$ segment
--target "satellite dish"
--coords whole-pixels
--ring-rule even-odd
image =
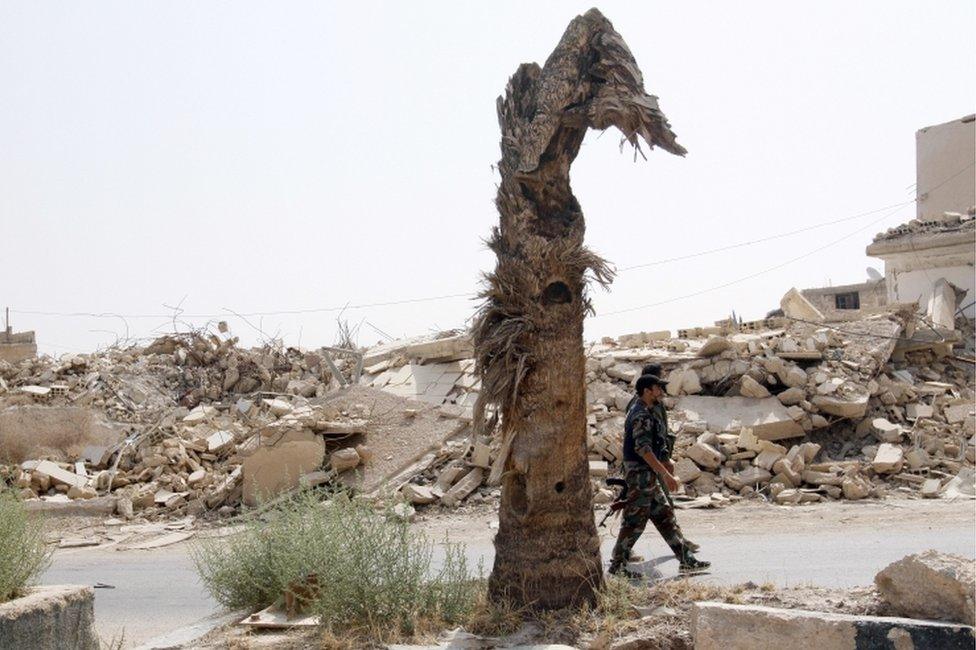
[[[866,271],[868,276],[869,280],[874,281],[884,280],[884,277],[879,271],[872,267],[867,267]]]

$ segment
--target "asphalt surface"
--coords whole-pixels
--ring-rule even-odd
[[[931,549],[976,558],[976,511],[969,522],[965,517],[942,522],[938,516],[912,519],[900,524],[863,525],[785,526],[781,524],[768,531],[758,526],[735,527],[736,509],[727,510],[721,526],[691,526],[693,539],[701,545],[700,557],[713,562],[710,572],[699,579],[728,584],[749,581],[772,582],[780,586],[814,584],[829,587],[845,587],[870,584],[875,574],[886,565],[909,554]],[[196,624],[205,628],[214,623],[203,621],[221,609],[200,584],[184,544],[147,551],[123,551],[80,548],[58,551],[51,567],[42,578],[41,583],[105,584],[113,588],[96,588],[95,612],[97,630],[106,642],[124,634],[126,647],[135,647],[149,640]],[[647,561],[634,567],[651,577],[669,577],[677,574],[677,562],[651,525],[635,548]],[[493,554],[492,540],[494,532],[486,525],[472,533],[470,525],[464,538],[471,567],[481,560],[486,570],[490,570]],[[603,531],[603,558],[608,558],[615,530]]]

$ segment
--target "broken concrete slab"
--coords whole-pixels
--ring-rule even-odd
[[[101,646],[94,628],[94,592],[91,587],[75,585],[46,585],[31,588],[26,596],[0,604],[0,648],[15,648],[23,650],[60,650],[65,647],[80,650],[95,650]]]
[[[82,477],[73,472],[62,468],[55,463],[51,461],[44,460],[39,462],[33,470],[33,472],[46,476],[54,482],[77,488],[85,487],[89,481],[88,477]]]
[[[789,414],[781,402],[774,397],[759,399],[738,396],[734,397],[686,396],[679,399],[676,408],[696,414],[696,418],[706,421],[710,432],[738,432],[743,427],[750,428],[757,438],[763,440],[777,440],[803,436],[805,431]]]
[[[690,483],[696,479],[702,474],[701,470],[695,462],[688,458],[681,458],[675,462],[675,470],[674,474],[677,480],[682,483]]]
[[[889,443],[882,443],[879,447],[877,452],[872,462],[873,469],[878,473],[892,473],[900,471],[902,467],[904,459],[904,453],[902,447]]]
[[[803,321],[820,322],[824,322],[824,315],[797,289],[793,286],[781,299],[780,306],[784,313],[787,317]]]
[[[405,357],[424,360],[442,360],[471,358],[474,352],[472,340],[467,333],[448,337],[406,345],[402,352]]]
[[[863,418],[866,413],[868,406],[869,395],[865,393],[861,395],[856,395],[849,397],[844,397],[832,395],[817,395],[812,398],[812,403],[825,413],[836,416],[856,419]]]
[[[820,650],[854,650],[862,648],[930,648],[971,650],[974,640],[973,627],[905,618],[848,615],[795,609],[782,609],[752,605],[737,605],[713,602],[698,602],[693,605],[691,626],[696,650],[717,650],[757,648],[785,648],[808,647]]]
[[[411,483],[407,483],[401,488],[400,492],[409,503],[416,505],[425,505],[433,503],[438,500],[438,496],[431,487],[416,485]]]
[[[106,496],[89,499],[75,500],[69,499],[66,495],[60,494],[56,496],[25,500],[24,505],[29,512],[42,513],[46,516],[105,516],[113,514],[116,510],[117,496]]]
[[[976,626],[976,609],[973,604],[976,591],[976,574],[973,560],[960,556],[930,550],[919,554],[910,555],[889,565],[875,576],[875,584],[882,597],[897,615],[942,620]]]
[[[285,491],[297,488],[300,484],[300,477],[319,468],[324,460],[325,446],[321,437],[308,431],[295,429],[277,432],[274,437],[261,436],[261,443],[255,451],[243,459],[241,468],[243,479],[243,502],[249,506],[254,506]]]
[[[359,465],[361,460],[358,452],[353,448],[342,448],[331,453],[329,463],[331,468],[338,473],[341,473],[353,469]]]
[[[698,352],[698,355],[702,357],[709,357],[717,355],[728,349],[732,346],[731,342],[725,337],[721,336],[711,336],[702,346]]]
[[[743,375],[740,382],[740,394],[744,397],[762,399],[770,396],[769,390],[764,386],[748,375]]]
[[[483,482],[485,473],[482,468],[474,468],[469,472],[445,493],[441,500],[443,504],[449,507],[454,507],[459,503],[478,487]]]

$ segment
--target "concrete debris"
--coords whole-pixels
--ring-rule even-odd
[[[824,321],[824,315],[798,290],[794,287],[789,290],[783,297],[780,303],[780,307],[785,315],[790,318],[807,321],[820,322]]]
[[[340,484],[375,498],[398,492],[410,505],[455,507],[497,498],[498,488],[485,482],[505,462],[497,429],[470,440],[470,424],[481,387],[467,334],[455,331],[384,344],[359,352],[327,348],[309,351],[273,346],[243,350],[229,333],[165,336],[144,347],[114,348],[96,354],[0,362],[0,464],[0,479],[31,499],[78,501],[111,496],[120,517],[172,517],[195,513],[231,513],[301,486]],[[964,318],[935,338],[910,306],[895,305],[838,322],[811,313],[746,322],[730,320],[676,332],[641,332],[588,344],[586,361],[588,450],[595,495],[606,475],[619,475],[625,412],[644,364],[657,363],[669,383],[666,403],[674,447],[675,472],[682,487],[674,497],[686,507],[715,507],[746,497],[793,505],[840,498],[855,500],[897,493],[929,498],[967,496],[968,478],[976,456],[972,325]],[[91,418],[87,426],[64,426],[79,414]],[[42,411],[51,423],[39,436]],[[84,474],[74,464],[84,459]]]
[[[958,556],[930,550],[919,554],[908,556],[888,566],[876,575],[875,584],[881,596],[888,604],[895,615],[917,618],[942,620],[971,626],[976,625],[976,615],[974,611],[974,595],[976,591],[976,574],[973,560]]]
[[[910,618],[855,615],[797,609],[784,609],[751,604],[741,605],[704,601],[693,604],[692,623],[695,650],[724,650],[728,648],[779,648],[798,647],[822,650],[853,650],[857,648],[895,648],[899,650],[919,648],[969,648],[973,642],[973,628]]]

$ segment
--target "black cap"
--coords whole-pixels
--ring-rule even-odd
[[[668,382],[660,378],[659,376],[651,374],[645,374],[638,379],[635,387],[637,395],[642,395],[643,391],[646,389],[656,385],[661,387],[662,389],[666,389]]]

